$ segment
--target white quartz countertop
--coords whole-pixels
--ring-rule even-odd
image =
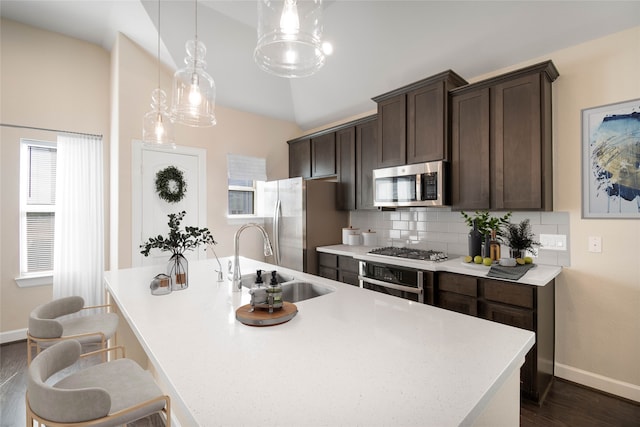
[[[235,309],[250,302],[248,289],[232,293],[229,281],[216,283],[215,260],[189,262],[189,289],[162,296],[151,296],[149,283],[165,266],[145,267],[105,272],[105,283],[108,290],[154,365],[173,391],[172,396],[189,409],[187,425],[220,426],[339,426],[448,426],[467,425],[473,422],[505,380],[520,367],[535,341],[534,333],[282,268],[277,271],[333,289],[332,293],[297,303],[298,314],[287,323],[268,327],[247,326],[235,320]],[[242,273],[254,272],[259,268],[271,271],[272,266],[241,257]]]
[[[338,255],[349,256],[359,260],[383,263],[430,271],[442,271],[481,277],[486,277],[490,267],[471,263],[465,263],[462,256],[455,256],[448,260],[443,262],[425,261],[367,254],[376,247],[341,245],[331,245],[333,246],[316,247],[317,251]],[[551,265],[536,264],[534,268],[530,269],[523,277],[516,281],[505,279],[492,279],[537,286],[544,286],[560,274],[563,267]]]

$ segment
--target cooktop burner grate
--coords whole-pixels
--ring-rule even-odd
[[[384,247],[371,250],[369,254],[379,255],[419,260],[439,261],[443,261],[447,259],[447,256],[444,252],[432,250],[415,249],[403,247]]]

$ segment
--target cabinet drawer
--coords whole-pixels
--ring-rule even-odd
[[[477,280],[475,277],[448,273],[440,273],[438,276],[438,289],[441,291],[446,291],[473,297],[477,297]]]
[[[348,284],[358,287],[359,287],[359,282],[358,275],[357,273],[347,272],[341,270],[339,276],[339,281]]]
[[[477,316],[477,299],[469,296],[448,292],[438,292],[438,306],[442,308],[473,316]]]
[[[338,280],[338,270],[321,266],[319,266],[318,272],[319,276],[333,280]]]
[[[482,282],[484,297],[487,300],[509,304],[527,308],[534,308],[534,290],[532,287],[525,285],[520,285],[494,280],[482,280]]]
[[[481,316],[487,319],[495,322],[528,330],[534,331],[534,316],[533,311],[520,308],[487,302],[483,302],[481,305]]]
[[[320,266],[335,268],[338,268],[338,256],[333,254],[329,254],[321,252],[318,252],[318,262]]]
[[[359,273],[359,261],[351,257],[345,256],[339,256],[338,261],[339,267],[341,271],[346,271],[354,273]]]

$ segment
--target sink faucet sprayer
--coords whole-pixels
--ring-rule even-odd
[[[266,230],[261,225],[254,223],[249,223],[240,227],[236,232],[234,236],[234,260],[232,280],[232,291],[241,291],[242,286],[241,283],[241,276],[239,262],[239,239],[242,231],[247,228],[256,227],[261,231],[264,242],[264,255],[269,256],[273,254],[272,246]]]

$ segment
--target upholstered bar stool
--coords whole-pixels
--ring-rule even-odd
[[[32,351],[35,347],[37,355],[43,349],[61,340],[76,339],[82,344],[99,344],[102,349],[106,348],[107,342],[116,332],[118,324],[118,314],[108,312],[73,316],[68,315],[91,309],[107,309],[108,305],[91,306],[85,307],[83,298],[78,296],[72,296],[54,300],[35,308],[30,314],[27,335],[28,365],[32,359]]]
[[[67,426],[119,426],[162,411],[165,415],[167,427],[171,426],[170,398],[162,392],[155,382],[150,372],[144,370],[135,362],[129,359],[121,358],[77,370],[61,379],[54,384],[49,384],[48,379],[60,371],[75,364],[80,358],[103,352],[120,349],[124,357],[124,347],[119,347],[99,350],[81,355],[81,344],[75,339],[60,341],[36,356],[28,369],[28,380],[26,398],[26,418],[27,426],[31,427],[35,421],[48,427]]]

